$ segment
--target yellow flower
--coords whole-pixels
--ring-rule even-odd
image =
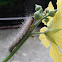
[[[40,32],[44,32],[44,34],[40,34],[39,38],[42,42],[45,47],[48,48],[51,44],[50,52],[49,52],[51,57],[54,61],[55,62],[62,62],[62,54],[59,52],[58,47],[59,46],[62,51],[62,30],[57,29],[59,30],[56,29],[51,29],[50,27],[50,29],[46,27],[44,27],[40,29]]]
[[[42,42],[44,46],[47,48],[50,46],[50,52],[49,53],[51,57],[54,60],[54,62],[62,62],[62,53],[59,51],[58,47],[60,47],[61,51],[62,51],[62,4],[61,3],[62,3],[62,0],[57,0],[57,9],[59,10],[56,13],[54,17],[49,18],[49,22],[46,24],[47,25],[47,27],[44,27],[40,29],[40,32],[44,32],[44,34],[40,34],[39,38]],[[51,5],[51,2],[48,4]],[[52,7],[50,7],[50,9],[52,9]],[[49,7],[48,7],[49,8]]]

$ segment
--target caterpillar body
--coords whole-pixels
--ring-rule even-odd
[[[24,37],[29,30],[31,25],[32,25],[32,24],[34,20],[34,19],[35,18],[31,17],[29,18],[28,19],[28,20],[24,22],[21,28],[21,30],[19,34],[12,44],[10,45],[9,50],[11,53],[15,47],[21,42],[20,40]]]

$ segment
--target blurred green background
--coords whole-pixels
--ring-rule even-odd
[[[39,4],[42,5],[43,9],[45,9],[48,5],[49,1],[52,1],[53,4],[56,9],[56,0],[0,0],[0,17],[16,17],[25,16],[26,13],[31,14],[29,13],[34,13],[35,9],[34,11],[35,5],[35,4]]]

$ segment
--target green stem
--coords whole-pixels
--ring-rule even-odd
[[[32,32],[42,21],[45,17],[48,17],[46,16],[41,20],[40,20],[32,27],[30,28],[32,28],[21,41],[11,53],[1,62],[6,62],[14,55],[25,42],[32,34]]]
[[[44,32],[33,32],[35,33],[31,33],[34,34],[44,34]]]
[[[21,41],[11,53],[1,62],[6,62],[15,54],[24,43],[31,35],[31,33],[29,31],[26,36],[25,36],[23,40],[21,40]]]

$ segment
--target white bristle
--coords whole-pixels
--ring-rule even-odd
[[[18,34],[16,39],[15,39],[13,43],[10,47],[9,50],[12,51],[15,46],[16,48],[16,44],[20,42],[19,40],[23,38],[23,37],[29,30],[31,25],[34,20],[32,17],[28,17],[24,22],[21,28],[20,27],[20,31],[19,34]]]

